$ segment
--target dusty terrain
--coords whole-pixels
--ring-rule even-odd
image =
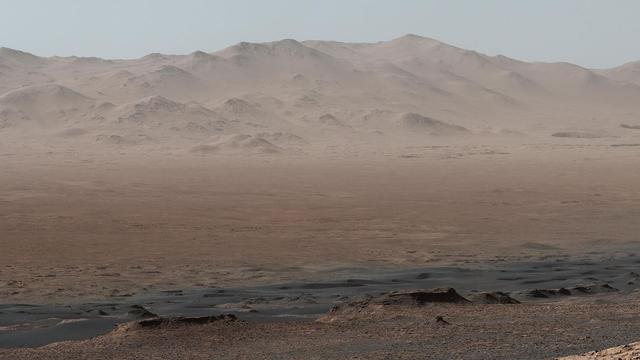
[[[511,271],[517,275],[505,280],[493,275],[481,285],[497,290],[524,291],[577,286],[580,281],[615,283],[615,294],[599,294],[504,306],[477,305],[390,309],[345,322],[326,324],[307,319],[288,322],[243,321],[170,329],[116,331],[97,339],[30,350],[0,350],[4,358],[124,358],[136,347],[142,358],[186,357],[271,358],[428,358],[535,358],[567,355],[629,343],[640,335],[634,332],[636,274],[634,268],[640,224],[640,91],[636,62],[612,69],[593,70],[566,63],[533,63],[456,48],[428,38],[411,35],[371,44],[284,40],[262,44],[242,43],[220,51],[175,55],[152,54],[133,60],[40,56],[0,47],[0,305],[0,338],[29,325],[29,311],[14,311],[14,305],[85,306],[95,301],[125,307],[137,302],[153,305],[159,294],[238,289],[296,283],[310,289],[336,280],[326,293],[340,299],[353,277],[425,269],[441,276],[421,282],[456,283],[469,292],[473,283],[454,271]],[[444,314],[451,327],[433,323],[436,314]],[[101,320],[123,323],[127,319],[92,314]],[[217,302],[211,308],[240,310]],[[306,299],[328,307],[326,300]],[[383,286],[401,286],[391,279]],[[63,319],[65,327],[78,319]]]
[[[454,159],[442,158],[450,149],[422,150],[423,158],[382,158],[371,160],[312,160],[297,157],[270,159],[218,159],[191,157],[111,157],[57,154],[34,155],[31,159],[4,155],[0,196],[1,290],[4,303],[72,301],[76,297],[100,298],[137,293],[145,290],[234,285],[309,279],[326,269],[354,266],[422,267],[429,265],[519,261],[592,252],[614,253],[618,251],[632,253],[640,230],[640,191],[637,186],[640,176],[638,149],[619,149],[603,146],[564,148],[522,146],[509,148],[509,155],[482,154],[483,149],[453,151],[477,153]]]
[[[635,343],[627,344],[607,349],[595,351],[590,351],[586,353],[579,355],[574,355],[562,358],[562,360],[587,360],[604,359],[627,360],[632,360],[637,359],[640,355],[640,344],[636,342]]]
[[[153,298],[155,292],[249,286],[294,282],[310,283],[348,277],[357,269],[391,270],[445,266],[476,268],[522,262],[551,261],[570,268],[569,262],[608,256],[637,256],[638,212],[640,208],[638,148],[603,145],[484,145],[410,149],[417,157],[401,157],[405,149],[390,151],[387,157],[342,159],[298,156],[256,158],[180,156],[35,153],[29,156],[5,155],[1,189],[2,303],[71,304],[92,301],[121,302],[139,296]],[[451,306],[396,310],[338,324],[315,324],[312,319],[287,322],[254,321],[110,334],[98,339],[31,350],[0,350],[0,358],[129,358],[134,350],[142,358],[218,358],[443,358],[544,358],[581,353],[631,342],[640,336],[636,331],[635,296],[601,294],[540,304]],[[546,286],[558,277],[550,270],[530,285],[512,285],[526,290]],[[443,328],[433,320],[441,314],[454,326]],[[212,307],[216,312],[243,309],[240,305]],[[580,277],[568,278],[567,284],[580,284]],[[345,292],[337,288],[330,291],[337,296]],[[592,275],[602,279],[594,265]]]
[[[54,344],[37,349],[0,350],[0,357],[8,359],[127,359],[131,358],[152,359],[354,359],[441,359],[445,358],[476,359],[551,359],[559,356],[588,351],[598,346],[609,346],[628,342],[640,336],[637,326],[638,313],[637,298],[624,298],[624,304],[609,303],[589,304],[581,303],[518,305],[430,305],[418,308],[406,307],[371,309],[354,317],[340,318],[331,322],[295,322],[261,323],[237,321],[219,321],[204,325],[182,325],[141,328],[134,325],[124,325],[110,334],[87,341]],[[438,316],[442,317],[448,324],[436,321]]]

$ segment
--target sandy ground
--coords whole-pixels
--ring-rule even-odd
[[[591,351],[587,353],[579,355],[575,355],[562,358],[562,360],[593,360],[597,359],[604,360],[632,360],[640,358],[640,343],[635,343],[627,344],[603,350]]]
[[[377,308],[352,316],[341,318],[329,323],[317,322],[250,323],[242,321],[230,322],[222,321],[207,325],[179,325],[156,328],[139,328],[134,325],[124,325],[110,334],[87,341],[54,344],[38,349],[0,350],[0,359],[209,359],[453,359],[546,359],[589,351],[599,346],[611,346],[628,342],[640,336],[636,321],[640,314],[636,295],[619,302],[600,299],[598,304],[578,302],[544,304],[496,305],[430,305],[418,308],[410,307]],[[444,325],[435,320],[440,315],[450,324]]]
[[[627,295],[636,285],[635,259],[640,228],[640,126],[638,122],[640,83],[630,67],[592,70],[566,63],[528,63],[502,56],[488,56],[415,35],[369,44],[284,40],[265,43],[241,43],[213,53],[197,52],[186,55],[152,55],[130,60],[66,57],[45,58],[4,47],[0,51],[0,304],[43,304],[30,311],[98,301],[133,302],[169,289],[169,294],[192,293],[223,287],[329,282],[355,268],[398,271],[447,265],[468,269],[537,261],[566,265],[558,273],[584,276],[583,268],[599,257],[614,263],[590,269],[591,277],[615,276]],[[141,358],[217,357],[240,358],[428,358],[535,358],[574,354],[627,343],[639,337],[631,325],[636,319],[633,299],[589,298],[591,302],[505,307],[484,306],[391,310],[360,320],[337,324],[297,323],[237,323],[154,331],[122,331],[91,341],[0,354],[9,358],[127,358],[137,348]],[[546,274],[547,268],[519,267],[519,272],[537,271],[534,279],[518,278],[527,285],[574,280]],[[444,311],[453,324],[443,329],[433,324],[433,315]],[[0,332],[9,317],[30,317],[30,313],[0,314]]]
[[[403,157],[407,149],[389,151],[387,156],[333,158],[329,156],[260,156],[256,157],[74,153],[64,152],[2,153],[3,172],[0,177],[0,295],[3,303],[64,304],[142,296],[153,291],[267,284],[294,281],[330,280],[331,269],[373,266],[397,269],[447,265],[479,267],[489,264],[596,256],[602,254],[635,255],[640,227],[639,148],[581,144],[472,146],[410,149],[417,157]],[[627,295],[600,295],[566,299],[562,302],[507,305],[435,306],[385,309],[326,324],[310,320],[289,322],[238,322],[139,330],[125,327],[93,340],[49,345],[38,349],[0,350],[1,359],[55,359],[278,358],[285,359],[340,358],[367,359],[405,358],[536,359],[585,353],[638,340],[636,294]],[[452,325],[446,326],[434,322],[441,315]]]
[[[255,284],[315,278],[325,269],[353,266],[417,267],[438,264],[480,264],[487,261],[514,261],[591,252],[632,252],[640,230],[639,148],[526,146],[512,147],[506,155],[471,154],[452,159],[442,156],[446,151],[464,153],[464,149],[424,150],[423,157],[336,160],[301,157],[262,157],[254,158],[174,156],[89,156],[52,153],[28,156],[3,155],[0,182],[0,288],[1,302],[47,303],[133,294],[150,290]]]

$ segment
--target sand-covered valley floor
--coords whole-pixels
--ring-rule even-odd
[[[321,155],[203,156],[181,152],[47,151],[1,152],[3,170],[0,176],[0,286],[5,346],[15,340],[8,332],[33,331],[33,324],[49,324],[39,330],[44,339],[50,339],[52,318],[77,333],[79,317],[104,327],[99,338],[34,349],[0,350],[0,358],[126,358],[133,353],[145,358],[234,358],[389,358],[534,358],[568,355],[629,343],[640,336],[634,332],[636,292],[640,199],[640,148],[589,142],[570,142],[563,144],[471,144],[387,149],[371,156],[364,152],[341,156]],[[523,303],[510,305],[477,303],[462,306],[448,304],[419,307],[371,308],[356,316],[318,323],[334,303],[348,302],[380,292],[451,285],[467,297],[478,291],[505,291]],[[125,329],[126,307],[139,303],[162,316],[236,314],[240,320],[202,325],[166,325],[155,329]],[[230,301],[217,300],[213,294],[219,289],[233,289]],[[298,314],[287,321],[273,321],[282,314]],[[442,315],[450,325],[443,326],[434,319]],[[551,292],[568,288],[571,295]],[[547,298],[531,291],[546,290]],[[16,308],[20,303],[38,308]]]
[[[510,147],[507,155],[476,154],[446,159],[444,152],[464,153],[465,149],[427,149],[421,158],[386,157],[341,159],[302,157],[241,157],[36,153],[30,156],[3,154],[0,178],[0,295],[3,303],[29,302],[46,303],[139,294],[149,290],[260,284],[310,279],[326,270],[345,267],[381,266],[413,268],[436,265],[471,265],[486,262],[517,262],[571,254],[633,252],[640,233],[640,160],[640,149],[603,146],[519,146]]]

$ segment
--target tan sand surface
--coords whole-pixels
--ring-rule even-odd
[[[568,303],[502,305],[428,305],[420,308],[404,307],[376,309],[330,323],[312,322],[249,323],[241,321],[231,322],[221,321],[206,325],[170,325],[157,328],[139,328],[134,325],[123,325],[112,333],[91,340],[55,344],[36,349],[0,350],[0,358],[5,359],[154,359],[439,359],[447,358],[478,359],[547,359],[588,351],[599,345],[624,343],[640,336],[637,326],[638,308],[637,298],[624,298],[622,303],[603,301],[598,304],[577,302]],[[439,315],[450,324],[443,324],[436,321]]]
[[[592,252],[632,252],[640,230],[640,203],[638,150],[595,147],[568,149],[526,146],[509,148],[509,155],[470,154],[454,159],[441,157],[453,149],[424,150],[424,158],[391,158],[342,160],[297,158],[227,159],[185,156],[116,157],[57,154],[40,154],[29,158],[4,156],[0,190],[0,264],[2,302],[46,302],[131,294],[152,290],[261,283],[313,278],[321,270],[358,265],[418,267],[439,264],[480,264],[487,261],[504,262]]]
[[[635,63],[598,71],[566,63],[529,63],[503,56],[490,56],[413,34],[390,40],[363,44],[285,39],[266,43],[243,43],[212,52],[197,51],[186,55],[151,54],[139,59],[123,60],[74,57],[44,57],[0,47],[0,304],[68,304],[129,299],[162,291],[330,280],[353,269],[414,269],[447,265],[474,268],[538,261],[566,263],[608,257],[633,259],[639,252],[640,216],[640,88]],[[0,351],[0,358],[120,358],[137,348],[141,358],[185,357],[270,358],[345,358],[432,357],[523,358],[524,354],[551,356],[576,354],[631,342],[635,338],[633,298],[600,295],[577,302],[498,307],[482,306],[392,310],[362,320],[330,325],[310,322],[217,324],[166,331],[119,331],[94,340],[33,350]],[[444,312],[453,325],[443,330],[432,323],[434,314]],[[379,341],[391,332],[391,341]]]

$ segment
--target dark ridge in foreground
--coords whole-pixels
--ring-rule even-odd
[[[488,305],[463,302],[449,290],[417,296],[446,296],[446,302],[426,302],[421,305],[377,305],[351,316],[340,316],[334,321],[278,321],[268,322],[240,321],[228,316],[146,319],[120,326],[116,330],[88,340],[57,343],[38,348],[0,349],[0,359],[24,360],[137,359],[418,359],[551,359],[629,343],[640,338],[637,322],[640,312],[638,295],[616,300],[616,294],[609,295],[608,301],[535,303],[516,305]]]
[[[386,309],[415,308],[418,312],[434,306],[465,307],[495,304],[525,306],[525,304],[561,302],[588,301],[590,297],[611,298],[628,296],[638,289],[637,255],[587,260],[514,263],[480,269],[453,267],[436,267],[396,270],[368,268],[352,268],[340,271],[340,276],[330,270],[325,281],[286,283],[237,288],[174,289],[136,296],[114,297],[105,302],[70,305],[31,305],[9,304],[0,305],[0,348],[35,347],[62,341],[87,339],[104,334],[127,322],[149,320],[148,326],[216,321],[216,317],[231,314],[251,323],[265,323],[294,321],[311,321],[328,317],[347,318]]]
[[[232,314],[224,314],[216,316],[188,317],[158,317],[134,322],[129,324],[129,327],[148,328],[154,328],[187,325],[202,325],[222,321],[235,321],[239,318]]]

